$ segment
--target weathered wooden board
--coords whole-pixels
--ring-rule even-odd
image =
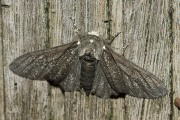
[[[4,103],[4,86],[3,71],[3,66],[4,68],[3,61],[3,57],[2,59],[3,55],[3,48],[2,44],[3,46],[2,33],[2,26],[3,28],[2,19],[2,14],[1,5],[0,7],[0,119],[3,120],[4,120],[4,106],[5,108]],[[0,2],[1,4],[1,0]]]
[[[125,54],[126,57],[138,65],[153,73],[157,76],[162,79],[170,91],[171,73],[171,62],[170,64],[171,56],[171,52],[172,46],[170,36],[171,32],[170,29],[171,21],[169,13],[170,2],[168,0],[164,1],[165,0],[159,0],[133,1],[125,0],[123,4],[123,8],[124,13],[123,18],[123,32],[124,34],[123,39],[129,42],[129,45]],[[154,100],[150,100],[136,99],[128,96],[125,100],[126,106],[127,106],[126,117],[127,120],[170,120],[170,114],[171,108],[169,95],[165,98]]]
[[[180,99],[180,66],[179,68],[180,64],[180,2],[179,0],[175,0],[171,5],[172,9],[171,9],[173,13],[171,17],[172,17],[173,21],[171,22],[173,22],[172,27],[172,36],[171,36],[173,40],[172,42],[173,46],[173,48],[172,55],[173,53],[172,60],[172,64],[173,64],[172,68],[173,68],[172,72],[173,76],[172,86],[171,90],[172,88],[172,96],[170,97],[174,97],[172,99],[172,105],[171,105],[173,109],[172,112],[172,119],[175,120],[180,120],[180,112],[177,107],[176,108],[173,104],[176,97],[179,97]]]
[[[180,94],[179,70],[178,66],[179,46],[179,10],[179,1],[163,0],[149,0],[145,1],[131,0],[75,0],[36,0],[32,1],[24,0],[13,1],[7,0],[1,0],[2,8],[2,16],[0,15],[0,26],[2,33],[0,40],[0,72],[0,85],[0,100],[5,101],[0,103],[0,118],[7,120],[13,119],[22,120],[28,119],[41,120],[114,120],[175,120],[180,119],[179,111],[173,105],[173,99]],[[71,42],[76,34],[73,30],[73,24],[69,17],[72,17],[78,28],[85,32],[96,31],[105,38],[116,35],[118,32],[122,32],[114,41],[112,45],[114,50],[123,55],[123,49],[129,42],[129,45],[125,51],[124,55],[131,61],[151,72],[163,80],[169,91],[174,93],[160,99],[152,100],[140,99],[128,96],[124,98],[109,100],[105,100],[92,96],[88,97],[82,92],[66,93],[64,97],[61,91],[57,88],[49,86],[46,81],[33,81],[22,78],[15,75],[9,70],[8,66],[11,61],[18,56],[28,52],[47,48]]]
[[[2,34],[3,44],[3,50],[4,72],[4,77],[5,109],[5,119],[8,120],[12,119],[19,120],[42,120],[49,119],[49,106],[50,102],[49,100],[48,91],[49,87],[46,82],[36,81],[27,80],[18,76],[14,75],[9,69],[9,63],[15,58],[23,54],[28,52],[46,48],[46,43],[48,39],[47,19],[47,15],[46,10],[47,2],[44,0],[31,1],[23,0],[14,1],[4,0],[3,3],[6,7],[2,7],[3,32]]]

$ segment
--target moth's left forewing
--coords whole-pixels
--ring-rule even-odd
[[[58,85],[61,89],[63,92],[69,92],[78,91],[82,88],[80,88],[80,84],[81,68],[81,64],[79,60],[77,60],[74,62],[75,63],[71,65],[71,68],[66,77],[66,78],[59,83],[58,84]]]
[[[70,68],[69,66],[75,62],[76,59],[77,61],[79,56],[78,55],[76,51],[75,53],[77,46],[77,42],[73,42],[68,44],[55,47],[43,50],[28,53],[19,57],[12,61],[12,62],[9,67],[11,71],[20,76],[26,78],[34,80],[44,80],[55,81],[59,81],[63,80],[60,78],[64,78],[68,72]]]
[[[164,96],[168,93],[167,90],[163,84],[163,82],[158,78],[149,72],[138,66],[128,61],[127,59],[113,51],[110,47],[106,46],[106,48],[103,52],[102,55],[102,59],[104,67],[103,67],[105,72],[109,73],[108,80],[109,83],[114,90],[119,93],[124,93],[128,94],[132,96],[144,98],[156,98]]]

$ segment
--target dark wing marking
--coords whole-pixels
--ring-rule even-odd
[[[69,72],[70,67],[67,66],[69,66],[77,59],[73,59],[78,56],[77,47],[77,42],[73,42],[68,44],[51,48],[34,52],[28,53],[17,58],[10,64],[10,70],[14,72],[16,74],[23,77],[30,79],[46,80],[55,82],[57,81],[58,82],[65,78],[67,73]]]
[[[100,63],[97,64],[97,65],[95,77],[92,88],[91,93],[92,94],[97,96],[101,98],[109,98],[113,96],[117,96],[119,94],[117,93],[113,90],[109,84],[105,74],[103,71],[102,67]]]
[[[119,93],[123,93],[128,94],[132,96],[144,98],[156,98],[164,96],[167,94],[167,90],[160,79],[154,76],[154,75],[147,71],[130,62],[122,56],[121,56],[113,51],[107,46],[107,49],[103,51],[101,63],[103,68],[103,70],[110,85],[112,89]]]

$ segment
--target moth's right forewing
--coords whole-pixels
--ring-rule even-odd
[[[122,56],[121,56],[113,51],[107,46],[107,48],[108,49],[104,50],[102,57],[104,62],[103,69],[104,67],[104,72],[106,72],[106,76],[108,79],[108,81],[112,88],[113,89],[117,92],[120,93],[124,93],[128,94],[132,96],[144,98],[156,98],[164,96],[167,94],[167,90],[163,84],[161,80],[156,77],[149,72],[145,70],[130,62]]]
[[[56,75],[56,78],[64,77],[66,75],[62,74],[59,74],[59,70],[63,70],[65,74],[67,71],[67,67],[65,67],[71,64],[71,62],[66,62],[66,60],[70,60],[71,61],[76,54],[76,52],[75,50],[77,46],[77,42],[73,42],[68,44],[47,49],[34,52],[28,53],[17,58],[10,64],[10,70],[14,72],[16,74],[22,77],[24,77],[30,79],[46,80],[49,79],[53,80]],[[62,66],[64,65],[64,69]],[[62,76],[57,76],[60,75]],[[69,57],[71,58],[68,58]]]
[[[128,88],[133,90],[135,92],[130,92],[129,94],[136,97],[149,98],[156,98],[161,97],[167,95],[168,92],[162,81],[151,73],[140,67],[132,63],[122,56],[114,52],[113,51],[113,56],[116,62],[119,67],[119,69],[122,69],[127,76],[127,79],[124,80],[127,80],[123,82],[130,82],[129,86],[127,86]]]
[[[119,68],[115,61],[113,56],[111,55],[110,50],[109,52],[106,48],[103,52],[102,57],[100,61],[100,63],[103,69],[104,75],[105,75],[108,82],[108,83],[115,92],[120,93],[128,93],[128,91],[131,91],[126,87],[127,85],[125,84],[129,84],[124,81],[126,78],[126,73],[125,75],[121,69],[119,69]]]

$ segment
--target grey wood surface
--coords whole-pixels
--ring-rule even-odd
[[[2,11],[0,6],[0,35],[1,33],[0,37],[1,35],[0,40],[0,102],[1,100],[0,105],[0,119],[3,120],[4,120],[4,112],[5,114],[4,107],[5,107],[4,104],[4,86],[3,71],[3,66],[4,68],[3,61],[3,57],[2,59],[3,55],[3,42],[1,34],[2,36],[2,25],[3,27],[2,22]]]
[[[16,1],[8,0],[1,0],[0,17],[0,77],[0,105],[0,119],[3,120],[74,120],[180,120],[180,113],[177,108],[173,105],[173,101],[178,95],[180,98],[180,70],[179,66],[180,50],[180,1],[178,0],[130,0],[31,0],[20,0]],[[163,80],[169,91],[169,95],[159,99],[153,100],[142,99],[128,96],[124,98],[114,99],[101,99],[94,96],[87,97],[83,92],[66,93],[63,95],[59,88],[52,87],[45,81],[34,81],[22,78],[12,73],[9,69],[9,63],[15,58],[21,55],[32,51],[39,50],[71,42],[76,34],[73,30],[73,24],[69,17],[72,17],[78,28],[85,32],[95,31],[105,38],[113,36],[120,32],[122,33],[116,38],[112,44],[113,49],[120,54],[123,54],[123,49],[128,43],[128,46],[124,53],[125,57],[132,62],[151,72]],[[108,20],[111,22],[103,22]]]
[[[179,68],[180,62],[180,1],[178,0],[177,0],[172,3],[172,5],[173,9],[172,9],[174,13],[173,12],[172,19],[173,17],[172,32],[173,32],[172,37],[173,41],[174,39],[173,44],[173,49],[172,64],[173,64],[172,69],[173,78],[172,81],[172,86],[171,88],[173,93],[172,102],[174,102],[174,100],[177,96],[178,97],[180,98],[180,66]],[[180,120],[180,111],[178,111],[176,107],[173,104],[172,106],[172,116],[174,120],[178,119],[179,120]]]

